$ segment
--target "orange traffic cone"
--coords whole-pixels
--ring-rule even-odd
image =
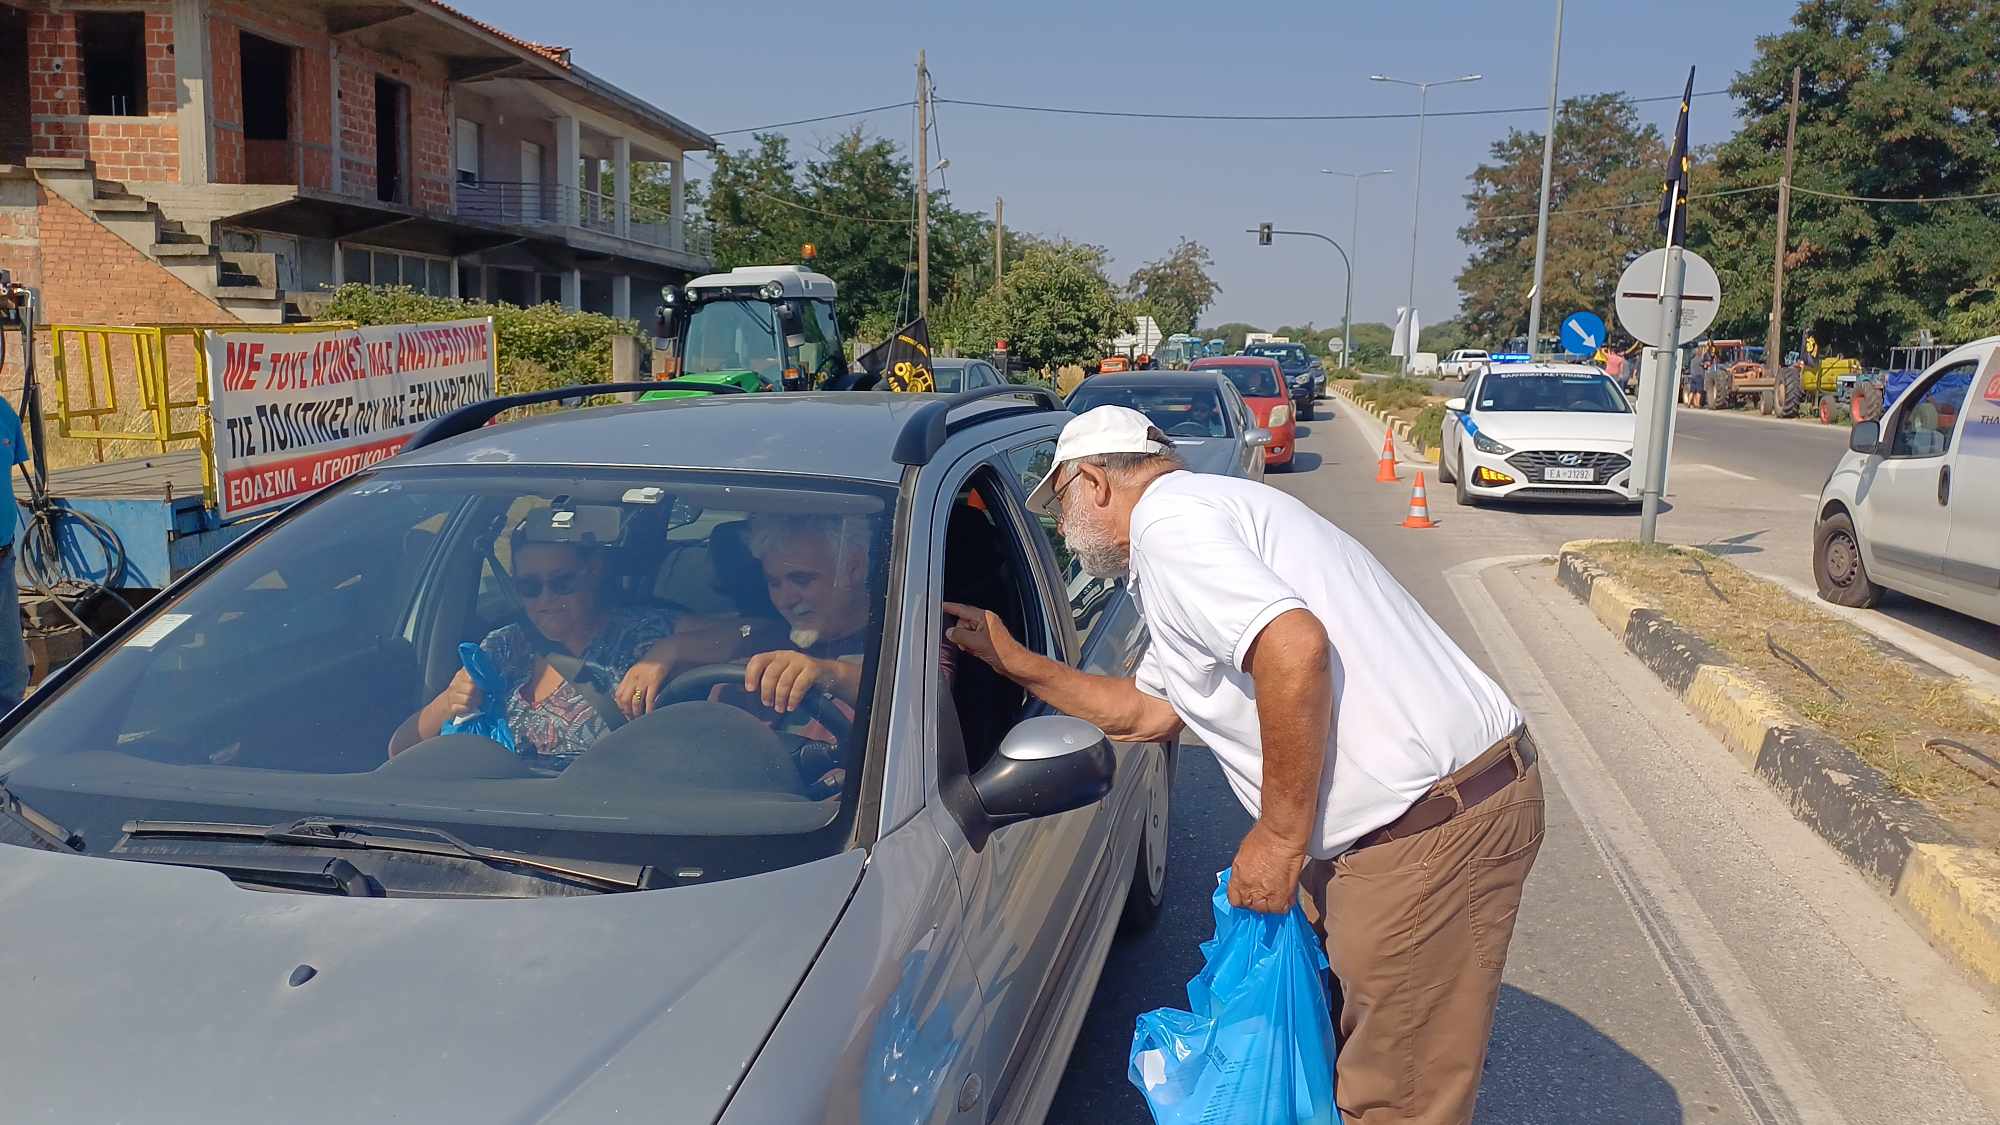
[[[1378,463],[1376,483],[1394,483],[1398,482],[1396,456],[1394,451],[1392,435],[1385,430],[1384,442]]]
[[[1419,529],[1428,529],[1436,526],[1429,516],[1424,477],[1421,471],[1416,478],[1408,514],[1402,526],[1406,528]]]

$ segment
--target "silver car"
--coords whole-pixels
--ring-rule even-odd
[[[486,429],[481,406],[445,418],[409,452],[292,508],[226,550],[97,644],[1,726],[0,991],[10,1120],[190,1122],[1035,1122],[1045,1115],[1116,931],[1154,918],[1165,882],[1173,745],[1110,745],[1093,726],[1053,713],[945,642],[941,599],[985,605],[1048,656],[1110,675],[1131,671],[1144,635],[1120,587],[1087,580],[1023,504],[1066,418],[1046,392],[998,388],[951,397],[859,394],[732,395],[561,412]],[[651,707],[623,716],[635,672]]]
[[[1258,427],[1254,416],[1235,384],[1220,368],[1207,368],[1190,371],[1150,371],[1096,376],[1087,380],[1068,396],[1067,409],[1078,414],[1102,405],[1126,406],[1146,414],[1174,444],[1179,455],[1193,471],[1258,480],[1265,479],[1265,448],[1273,441],[1271,431]]]

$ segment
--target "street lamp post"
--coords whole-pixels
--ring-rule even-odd
[[[1540,331],[1552,171],[1552,163],[1559,109],[1558,93],[1564,10],[1564,0],[1557,0],[1552,53],[1551,76],[1547,123],[1545,130],[1538,209],[1536,245],[1530,301],[1527,351],[1534,355],[1539,349]]]
[[[1428,91],[1431,87],[1480,81],[1484,76],[1478,74],[1464,75],[1452,79],[1421,82],[1400,79],[1380,74],[1370,75],[1371,81],[1391,83],[1418,88],[1420,95],[1418,122],[1417,153],[1413,192],[1413,214],[1407,302],[1405,315],[1413,321],[1415,313],[1414,291],[1419,243],[1423,151]],[[1407,374],[1413,357],[1415,341],[1406,337],[1402,367],[1403,373]]]
[[[1244,233],[1259,234],[1262,242],[1268,245],[1268,239],[1263,235],[1283,235],[1308,237],[1320,239],[1339,252],[1344,264],[1347,279],[1346,294],[1346,306],[1351,310],[1351,302],[1354,273],[1351,259],[1346,251],[1335,240],[1321,233],[1309,231],[1270,229],[1271,224],[1263,224],[1263,229],[1249,229]],[[1350,358],[1343,356],[1344,362],[1351,362]],[[1344,341],[1345,347],[1351,341]]]
[[[1361,182],[1369,177],[1392,174],[1393,170],[1379,170],[1363,172],[1350,172],[1321,169],[1321,174],[1347,177],[1352,180],[1354,189],[1353,216],[1349,245],[1354,253],[1358,253],[1358,223]],[[1342,363],[1346,366],[1353,367],[1351,328],[1352,262],[1348,256],[1349,282],[1347,289],[1347,300],[1343,314],[1343,344]]]

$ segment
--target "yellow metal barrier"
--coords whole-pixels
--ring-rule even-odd
[[[236,323],[168,323],[124,326],[77,324],[47,325],[54,376],[53,404],[60,437],[92,442],[95,462],[106,462],[106,442],[121,441],[156,445],[162,454],[176,441],[195,441],[199,450],[205,503],[214,506],[216,498],[205,339],[209,333],[244,332],[302,333],[352,329],[356,321],[276,325]],[[177,398],[169,342],[182,337],[189,341],[192,379]],[[137,406],[119,394],[125,375],[137,389]],[[131,356],[126,370],[113,358],[115,352]],[[80,390],[82,402],[72,397]]]

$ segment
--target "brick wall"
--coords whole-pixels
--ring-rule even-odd
[[[179,180],[177,98],[171,14],[165,3],[144,4],[144,55],[147,113],[144,117],[86,116],[84,73],[76,11],[29,11],[27,20],[32,156],[85,157],[96,162],[99,174],[108,179],[135,182],[169,182]]]

